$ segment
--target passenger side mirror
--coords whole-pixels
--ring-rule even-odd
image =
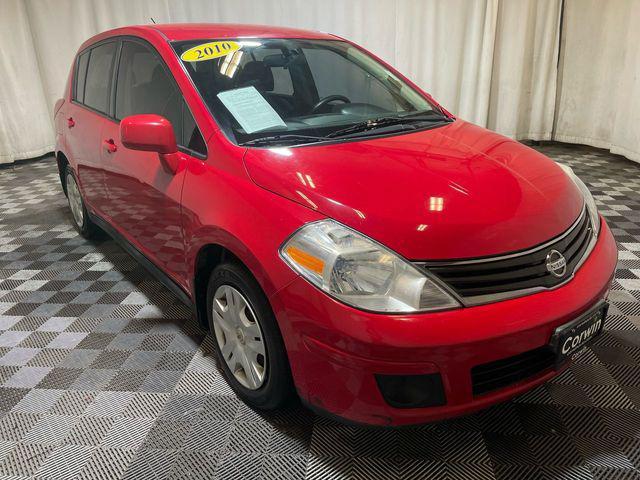
[[[122,144],[127,148],[135,150],[156,152],[162,155],[174,154],[178,151],[173,127],[169,120],[159,115],[153,114],[140,114],[126,117],[120,121],[120,135]]]
[[[156,152],[158,153],[162,162],[171,172],[176,173],[180,163],[180,154],[179,156],[174,131],[171,122],[162,116],[154,114],[139,114],[128,116],[121,120],[120,127],[120,135],[122,144],[127,148],[134,150]]]

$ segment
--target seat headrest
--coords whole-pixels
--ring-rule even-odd
[[[162,82],[166,82],[167,78],[167,74],[165,72],[163,68],[160,64],[159,64],[155,66],[153,70],[151,79],[151,83],[156,84],[158,84]]]
[[[260,61],[250,61],[244,65],[237,78],[237,87],[254,86],[257,90],[268,91],[272,91],[274,87],[274,77],[270,68]]]

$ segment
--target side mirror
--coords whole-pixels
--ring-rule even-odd
[[[120,135],[122,144],[127,148],[135,150],[156,152],[162,155],[168,155],[177,153],[177,148],[174,131],[172,125],[169,120],[159,115],[151,114],[140,114],[126,117],[120,121]]]

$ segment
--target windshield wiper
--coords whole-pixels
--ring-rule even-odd
[[[426,112],[415,112],[407,115],[399,116],[383,116],[363,121],[346,128],[329,133],[326,137],[331,138],[341,137],[356,133],[358,133],[394,125],[405,125],[410,123],[431,122],[449,122],[454,120],[434,111],[428,111]]]
[[[453,118],[448,117],[437,111],[431,110],[414,112],[400,116],[383,116],[363,121],[342,129],[332,132],[325,136],[316,136],[300,134],[284,134],[261,137],[238,144],[241,146],[264,146],[282,143],[289,143],[293,142],[306,143],[313,143],[350,135],[395,125],[400,125],[405,126],[412,124],[426,122],[452,122]]]
[[[298,134],[284,134],[280,135],[275,135],[258,138],[238,144],[241,146],[258,146],[271,145],[279,143],[295,142],[298,141],[309,143],[327,140],[327,137],[323,137]]]

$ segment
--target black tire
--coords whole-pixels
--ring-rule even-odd
[[[221,264],[214,269],[210,277],[207,290],[207,316],[215,350],[217,355],[218,363],[224,374],[228,383],[235,393],[246,403],[253,408],[261,410],[273,410],[285,406],[290,399],[295,398],[289,365],[284,345],[278,325],[267,298],[256,280],[246,268],[239,264],[230,262]],[[264,380],[261,386],[254,390],[247,388],[238,381],[223,358],[214,330],[213,317],[213,301],[215,292],[223,285],[231,286],[242,294],[248,302],[255,316],[263,337],[266,353],[266,366]]]
[[[71,216],[72,222],[77,231],[84,237],[89,239],[95,236],[98,231],[98,227],[92,222],[87,211],[84,200],[82,197],[79,188],[77,191],[80,203],[82,215],[82,220],[79,221],[73,211],[72,203],[74,194],[73,187],[69,182],[73,181],[77,188],[77,179],[73,170],[69,165],[66,165],[64,178],[65,184],[65,191],[67,195]]]

